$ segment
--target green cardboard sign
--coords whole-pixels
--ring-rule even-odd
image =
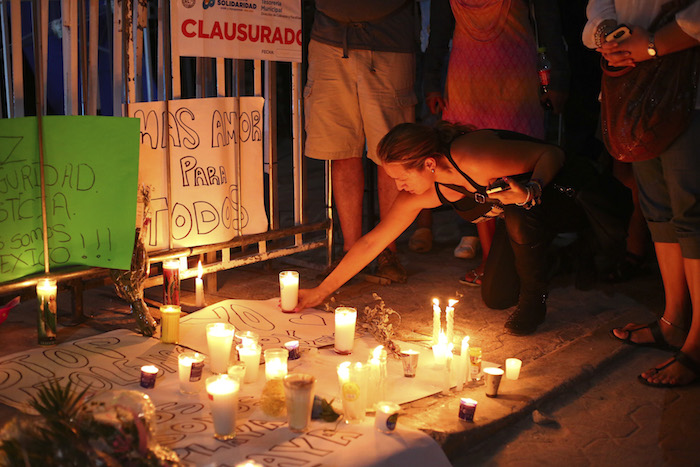
[[[51,270],[65,266],[81,265],[129,270],[134,239],[138,175],[139,145],[139,121],[132,118],[80,116],[45,116],[43,120],[43,137],[48,245]],[[0,120],[0,283],[44,271],[44,263],[38,135],[36,117]]]

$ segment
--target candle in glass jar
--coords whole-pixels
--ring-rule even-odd
[[[379,431],[385,433],[393,433],[396,427],[400,405],[391,402],[381,401],[377,403],[375,415],[375,428]]]
[[[238,354],[239,360],[245,364],[245,370],[244,383],[252,383],[256,381],[258,377],[261,353],[261,346],[254,342],[249,342],[246,344],[241,344],[236,347]]]
[[[264,351],[266,381],[269,381],[273,379],[283,379],[287,374],[287,370],[288,350],[286,349],[276,348],[278,349],[268,349]]]
[[[36,288],[38,302],[39,306],[38,313],[38,343],[41,345],[51,345],[56,343],[57,327],[57,284],[55,280],[51,279],[44,279],[38,281]]]
[[[210,368],[213,373],[226,373],[228,369],[234,334],[234,326],[228,323],[209,323],[206,327],[206,332],[210,361]]]
[[[163,304],[180,305],[180,265],[181,263],[179,259],[174,259],[163,262]]]
[[[356,309],[351,307],[339,307],[335,309],[335,341],[334,348],[335,352],[342,355],[351,354],[354,342],[357,313]]]
[[[160,307],[161,319],[161,342],[177,344],[179,341],[179,326],[181,307],[177,305],[164,305]]]
[[[298,301],[299,275],[298,271],[283,271],[279,273],[280,293],[280,304],[282,312],[290,312],[294,311]]]
[[[505,374],[506,378],[512,380],[516,380],[519,378],[522,362],[520,359],[514,358],[507,358],[505,362],[506,366]]]
[[[204,355],[196,352],[189,351],[185,351],[178,356],[179,372],[180,391],[185,394],[193,394],[198,392],[200,388],[202,373],[204,365]]]
[[[284,347],[288,350],[289,354],[288,359],[291,360],[295,360],[300,358],[300,356],[299,341],[289,341],[284,344]]]
[[[198,263],[198,275],[195,279],[195,305],[200,308],[205,306],[204,294],[203,281],[202,277],[203,275],[203,268],[200,260]]]
[[[240,388],[239,383],[226,375],[219,375],[207,378],[206,383],[206,389],[209,397],[211,412],[213,417],[215,436],[217,439],[224,440],[235,438],[235,429],[238,407],[238,395]]]
[[[144,388],[149,389],[154,388],[158,371],[159,371],[157,367],[153,365],[146,365],[141,367],[140,378],[140,386]]]

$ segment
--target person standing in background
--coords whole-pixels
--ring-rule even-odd
[[[363,153],[366,147],[367,158],[377,163],[377,188],[381,217],[390,209],[398,192],[392,179],[388,177],[376,158],[376,148],[379,141],[391,128],[400,123],[414,121],[416,99],[414,87],[417,34],[414,0],[316,0],[316,8],[309,46],[308,77],[304,92],[306,140],[305,151],[306,157],[329,160],[331,165],[334,204],[337,211],[343,238],[343,251],[347,252],[362,235],[362,220],[364,185]],[[398,282],[406,282],[406,272],[396,256],[396,246],[393,241],[378,257],[376,275]]]

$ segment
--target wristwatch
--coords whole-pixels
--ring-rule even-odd
[[[655,40],[654,33],[650,33],[649,36],[648,40],[647,51],[650,57],[655,58],[659,57],[658,56],[658,52],[655,44]]]

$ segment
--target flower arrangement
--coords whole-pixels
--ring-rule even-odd
[[[378,302],[372,307],[366,306],[361,314],[359,318],[362,328],[371,333],[380,344],[384,345],[386,350],[398,357],[401,348],[392,340],[394,336],[394,326],[391,321],[391,317],[394,316],[398,318],[397,326],[401,322],[401,318],[398,312],[386,306],[382,298],[373,292],[373,299]]]
[[[134,467],[177,466],[181,465],[176,454],[155,442],[155,407],[148,396],[138,391],[106,391],[97,394],[87,402],[83,401],[87,388],[79,393],[70,381],[64,387],[55,380],[42,386],[30,403],[40,416],[23,415],[12,420],[0,431],[0,465],[47,466],[119,466]]]

